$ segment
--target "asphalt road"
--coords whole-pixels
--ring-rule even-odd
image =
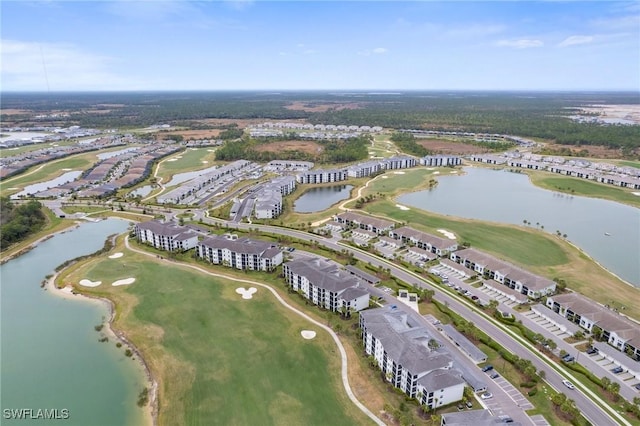
[[[608,425],[629,424],[623,417],[613,419],[593,401],[577,388],[572,390],[568,389],[562,384],[562,380],[568,379],[578,386],[577,380],[573,380],[569,373],[564,377],[540,358],[541,354],[536,350],[528,348],[484,316],[477,313],[474,307],[469,303],[453,297],[440,287],[395,265],[370,254],[352,247],[341,245],[334,239],[329,239],[306,232],[271,226],[240,223],[232,223],[222,220],[204,217],[201,212],[194,209],[196,213],[196,220],[201,219],[209,224],[218,223],[239,229],[256,228],[269,232],[309,241],[314,241],[332,250],[340,251],[346,248],[359,260],[377,267],[390,268],[392,275],[403,281],[416,286],[429,288],[435,291],[435,300],[447,304],[453,310],[465,318],[509,351],[522,358],[530,359],[537,369],[545,371],[547,383],[573,400],[581,412],[592,424],[600,426]],[[489,383],[489,391],[496,395],[500,395],[501,389]],[[173,218],[176,213],[184,211],[179,209],[174,212],[169,209],[159,209]],[[132,205],[127,208],[133,210]],[[597,393],[592,396],[598,397]]]

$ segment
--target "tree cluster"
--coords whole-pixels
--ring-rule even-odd
[[[0,199],[0,230],[1,236],[0,249],[4,250],[11,244],[21,241],[29,235],[38,231],[42,228],[46,221],[46,217],[42,209],[42,203],[35,201],[31,201],[17,206],[10,202],[9,197],[4,197]]]

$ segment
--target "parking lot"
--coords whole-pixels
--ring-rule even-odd
[[[523,314],[526,317],[539,326],[543,328],[547,331],[562,339],[570,337],[570,334],[565,331],[561,330],[558,326],[545,318],[539,315],[532,311],[530,311]]]

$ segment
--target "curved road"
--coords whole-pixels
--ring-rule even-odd
[[[303,312],[290,305],[272,288],[265,284],[254,281],[237,278],[218,273],[214,273],[193,265],[172,261],[168,259],[164,261],[199,271],[208,275],[222,278],[233,281],[249,284],[262,287],[271,292],[278,302],[288,309],[329,333],[333,339],[339,350],[341,358],[341,373],[343,386],[349,398],[356,406],[379,426],[385,426],[385,423],[381,420],[357,399],[350,386],[348,378],[348,364],[346,352],[336,333],[329,327],[315,320]],[[129,243],[129,236],[126,236],[125,243],[127,249],[140,254],[156,258],[153,254],[131,247]]]

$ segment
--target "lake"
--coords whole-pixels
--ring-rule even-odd
[[[23,190],[11,196],[12,199],[17,199],[23,196],[27,196],[51,188],[59,186],[74,180],[82,174],[82,171],[69,171],[54,179],[44,182],[42,182],[26,186]]]
[[[294,202],[294,211],[300,213],[311,213],[325,210],[334,204],[347,199],[350,197],[350,193],[353,188],[353,185],[337,185],[333,186],[328,186],[313,188],[309,189],[300,197]]]
[[[620,203],[599,199],[569,195],[538,188],[531,183],[527,175],[503,170],[493,170],[481,168],[465,168],[465,175],[440,176],[437,188],[403,195],[397,199],[400,203],[441,214],[487,221],[520,225],[526,220],[531,223],[531,227],[544,227],[544,231],[555,233],[558,229],[570,241],[610,271],[632,284],[640,287],[640,210]]]
[[[70,425],[138,425],[143,420],[142,411],[136,404],[138,395],[147,382],[140,364],[124,355],[124,347],[118,349],[112,340],[105,343],[98,342],[100,335],[94,328],[108,317],[108,310],[105,304],[75,296],[76,300],[62,297],[40,287],[43,278],[66,260],[94,252],[102,247],[107,236],[126,231],[129,222],[112,219],[93,223],[84,223],[77,228],[43,242],[29,252],[4,264],[0,269],[1,285],[1,361],[2,373],[0,378],[2,410],[24,408],[69,410],[69,420],[23,420],[9,421],[3,417],[2,424],[47,424],[52,423]]]

